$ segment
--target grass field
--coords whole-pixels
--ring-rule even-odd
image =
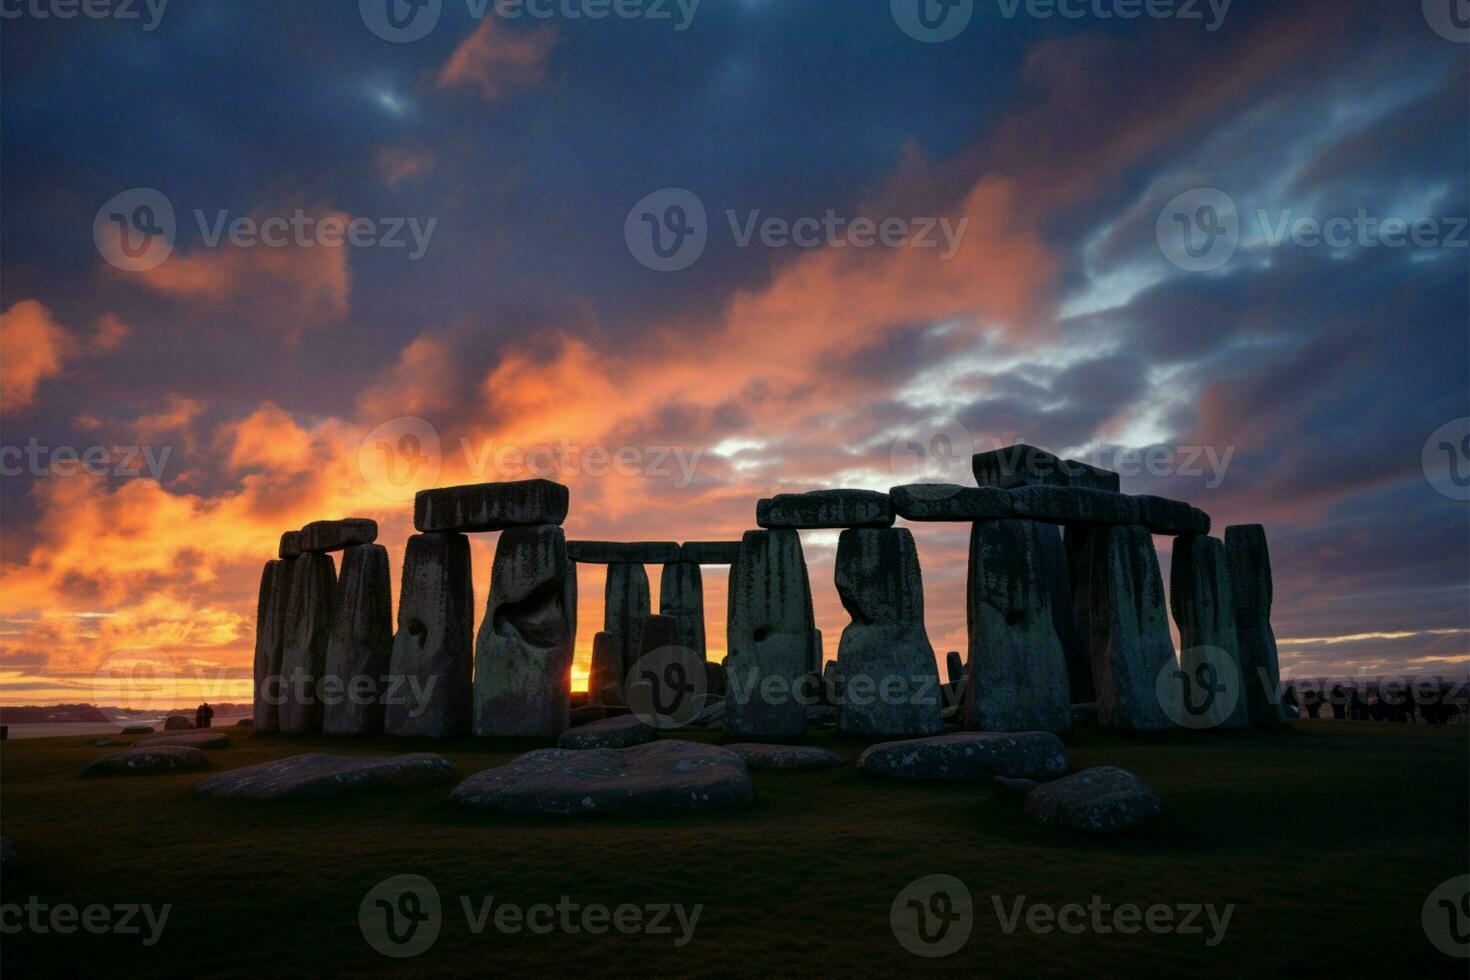
[[[814,773],[755,773],[758,801],[750,809],[676,818],[606,818],[582,822],[501,818],[459,809],[446,801],[449,787],[305,804],[269,804],[194,797],[196,775],[79,779],[86,761],[103,752],[75,737],[4,743],[0,750],[0,832],[16,842],[23,865],[0,882],[3,903],[172,903],[160,941],[145,949],[140,936],[39,933],[27,928],[0,938],[0,968],[6,976],[322,976],[386,973],[556,977],[964,975],[1466,976],[1466,963],[1435,951],[1421,926],[1421,908],[1432,889],[1470,867],[1470,743],[1465,729],[1300,721],[1283,733],[1128,738],[1098,730],[1076,733],[1070,745],[1073,768],[1115,763],[1143,775],[1165,800],[1161,821],[1129,836],[1104,840],[1073,837],[1034,824],[980,786],[880,783],[849,767]],[[673,936],[472,932],[459,897],[477,908],[491,894],[497,903],[703,904],[691,941],[677,948]],[[1208,935],[1032,932],[1003,930],[993,904],[1089,902],[1095,894],[1105,903],[1235,905],[1223,942],[1207,947]],[[429,878],[442,898],[444,920],[436,943],[416,959],[391,960],[368,946],[359,927],[359,903],[381,879],[408,872]],[[965,947],[944,959],[919,959],[898,945],[889,920],[894,897],[914,879],[941,872],[962,880],[974,899],[974,929]],[[309,751],[402,752],[405,743],[271,735],[210,753],[218,769]],[[445,753],[461,777],[503,762],[532,745],[465,741],[411,746]],[[819,737],[812,740],[855,760],[864,743]]]

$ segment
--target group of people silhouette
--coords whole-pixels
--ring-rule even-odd
[[[1295,686],[1288,686],[1284,693],[1285,702],[1310,718],[1319,718],[1325,706],[1335,720],[1376,721],[1399,723],[1448,724],[1456,720],[1462,712],[1461,705],[1449,699],[1442,689],[1434,691],[1432,697],[1421,697],[1409,692],[1371,692],[1338,684],[1325,693],[1319,686],[1304,686],[1300,693]]]

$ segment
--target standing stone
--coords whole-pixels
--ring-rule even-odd
[[[741,553],[730,574],[727,631],[729,694],[727,701],[726,729],[733,735],[798,735],[806,732],[806,709],[798,692],[810,669],[815,628],[809,581],[799,536],[794,529],[747,531],[742,540]]]
[[[267,562],[263,571],[257,610],[254,670],[254,725],[263,732],[276,732],[279,728],[279,712],[282,693],[281,672],[293,560],[277,560]]]
[[[964,661],[959,651],[949,651],[946,655],[946,666],[948,682],[952,684],[957,684],[963,679],[965,672]]]
[[[618,676],[619,681],[632,666],[638,654],[643,622],[651,612],[650,586],[644,565],[630,563],[616,563],[608,565],[605,587],[604,629],[617,637],[622,664]]]
[[[675,619],[678,626],[678,644],[692,651],[701,659],[707,659],[704,613],[704,599],[701,568],[698,564],[681,561],[663,565],[660,588],[660,614]]]
[[[809,672],[821,676],[824,670],[824,640],[822,630],[814,629],[813,634]]]
[[[1286,719],[1280,684],[1278,652],[1270,617],[1273,594],[1273,583],[1265,531],[1261,525],[1227,526],[1225,533],[1226,558],[1249,715],[1253,724],[1266,727],[1277,727],[1285,724]]]
[[[1239,728],[1248,725],[1249,713],[1243,684],[1233,602],[1223,544],[1219,539],[1201,535],[1179,535],[1175,540],[1171,563],[1170,602],[1180,637],[1181,694],[1185,711],[1191,719],[1190,728]]]
[[[490,597],[476,642],[475,675],[475,734],[483,736],[557,736],[569,725],[571,668],[574,654],[576,602],[576,580],[562,528],[551,525],[507,528],[500,537],[492,569]]]
[[[924,604],[920,566],[912,533],[906,528],[858,529],[845,529],[839,537],[834,578],[841,601],[853,620],[842,632],[838,653],[839,671],[845,682],[845,695],[840,707],[839,726],[847,734],[930,735],[941,730],[939,680],[934,651],[924,630]]]
[[[379,544],[358,544],[345,548],[335,596],[335,618],[327,650],[323,731],[330,734],[376,735],[384,732],[385,706],[382,699],[388,691],[393,642],[390,573],[387,549]]]
[[[447,737],[468,735],[472,728],[473,615],[474,605],[470,545],[467,536],[453,532],[435,532],[413,535],[407,540],[402,573],[396,633],[393,640],[386,721],[386,733],[397,736]]]
[[[965,693],[966,728],[984,731],[1066,731],[1072,725],[1066,661],[1053,618],[1054,591],[1047,577],[1056,566],[1048,561],[1046,546],[1054,537],[1047,528],[1028,520],[976,522],[971,535],[967,610],[969,626],[969,681]]]
[[[1174,662],[1175,652],[1169,626],[1167,604],[1151,533],[1146,527],[1138,526],[1096,527],[1091,532],[1089,581],[1092,677],[1096,692],[1097,716],[1099,725],[1126,731],[1161,731],[1173,728],[1181,707],[1160,704],[1157,680],[1162,669]]]
[[[608,704],[604,689],[610,685],[620,690],[623,671],[621,647],[618,637],[611,632],[599,631],[594,635],[588,685],[589,704],[599,706]]]
[[[1063,530],[1063,546],[1066,554],[1069,586],[1068,601],[1058,607],[1070,613],[1070,636],[1059,627],[1059,639],[1063,638],[1063,647],[1067,660],[1070,699],[1073,704],[1091,703],[1096,700],[1092,664],[1090,612],[1091,608],[1090,585],[1094,546],[1105,527],[1093,525],[1068,525]]]
[[[279,714],[280,731],[288,733],[309,733],[321,730],[323,711],[320,687],[326,668],[327,649],[334,622],[334,600],[336,584],[335,565],[330,555],[322,552],[306,552],[293,559],[282,656],[283,696]]]

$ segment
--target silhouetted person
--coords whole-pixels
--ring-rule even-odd
[[[1342,685],[1335,685],[1332,689],[1331,696],[1332,712],[1335,720],[1344,720],[1347,714],[1348,696]]]
[[[1294,708],[1298,710],[1298,716],[1300,713],[1300,703],[1294,686],[1287,686],[1284,695],[1284,701],[1287,706]]]
[[[1310,718],[1317,719],[1319,716],[1322,704],[1322,695],[1318,692],[1314,690],[1305,690],[1302,695],[1302,702]]]
[[[206,702],[200,705],[196,712],[196,717],[195,722],[196,728],[209,728],[215,711]]]
[[[1368,719],[1369,715],[1367,704],[1363,694],[1357,687],[1354,687],[1351,696],[1350,709],[1351,719],[1355,721],[1363,721]]]

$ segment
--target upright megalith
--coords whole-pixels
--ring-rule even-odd
[[[1055,537],[1046,526],[1022,520],[976,522],[971,536],[967,610],[969,626],[969,679],[965,693],[966,728],[984,731],[1066,731],[1072,726],[1066,659],[1054,625],[1052,588],[1047,543]]]
[[[263,570],[257,608],[254,668],[254,725],[260,732],[273,732],[279,730],[279,712],[283,689],[281,675],[293,560],[278,559],[267,562]]]
[[[588,704],[596,706],[608,705],[607,693],[610,685],[615,692],[621,690],[623,671],[623,663],[621,642],[615,634],[607,631],[599,631],[594,635],[588,681]]]
[[[727,669],[729,686],[726,720],[727,732],[740,735],[794,735],[806,732],[806,708],[803,691],[810,667],[815,628],[808,575],[800,540],[795,529],[746,531],[739,556],[730,573],[727,624]]]
[[[1126,731],[1159,731],[1173,728],[1180,709],[1178,703],[1162,704],[1157,680],[1161,671],[1174,662],[1175,652],[1170,632],[1166,598],[1151,533],[1141,525],[1091,528],[1088,583],[1091,668],[1099,725]]]
[[[1227,526],[1225,533],[1226,559],[1249,716],[1253,724],[1268,727],[1282,726],[1286,720],[1280,685],[1278,650],[1270,620],[1273,592],[1273,582],[1266,536],[1262,525]]]
[[[323,708],[320,686],[326,670],[327,650],[333,625],[336,581],[335,565],[330,555],[324,552],[306,551],[292,560],[282,656],[282,695],[279,713],[280,730],[287,733],[305,733],[321,731]]]
[[[328,643],[323,691],[324,706],[323,731],[330,734],[375,735],[384,733],[385,709],[384,698],[389,688],[393,639],[390,571],[387,549],[379,544],[354,544],[345,548],[334,600],[335,616]]]
[[[475,734],[485,736],[556,736],[569,725],[571,668],[574,654],[576,603],[576,579],[573,564],[567,556],[565,534],[559,526],[509,527],[501,534],[492,568],[490,596],[476,642],[475,673]]]
[[[699,564],[683,561],[663,565],[660,587],[659,613],[676,621],[678,630],[678,643],[703,659],[707,657],[704,615],[704,598],[702,572]]]
[[[474,604],[469,541],[465,535],[454,532],[433,532],[414,535],[407,540],[402,573],[396,633],[393,639],[385,727],[389,735],[440,737],[468,735],[472,728],[473,615]]]
[[[923,589],[917,551],[912,534],[907,528],[849,528],[839,536],[834,579],[843,605],[852,618],[839,640],[838,670],[845,683],[838,723],[844,733],[870,735],[930,735],[941,730],[939,680],[934,651],[925,633]]]
[[[948,651],[946,655],[946,663],[947,681],[951,684],[958,684],[963,680],[965,673],[964,660],[959,651]]]
[[[621,562],[607,565],[604,600],[604,630],[613,634],[617,638],[621,660],[620,676],[630,668],[637,657],[643,622],[651,612],[650,586],[645,567],[639,563]]]
[[[1176,538],[1171,558],[1170,604],[1180,636],[1180,664],[1177,673],[1183,709],[1182,723],[1193,728],[1239,728],[1248,725],[1249,714],[1242,673],[1233,601],[1223,541],[1205,535],[1181,535]]]

